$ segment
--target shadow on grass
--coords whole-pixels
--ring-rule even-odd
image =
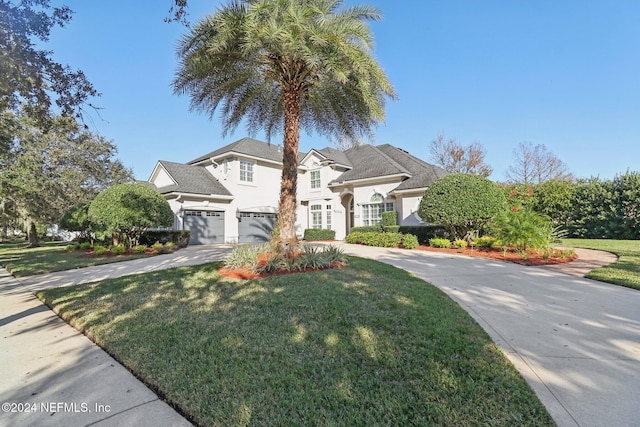
[[[307,424],[330,425],[477,425],[482,424],[553,425],[552,421],[529,387],[476,323],[461,308],[440,291],[404,271],[373,261],[350,257],[349,266],[340,269],[246,281],[223,280],[216,272],[220,263],[174,269],[106,281],[96,284],[47,290],[38,294],[46,303],[117,358],[189,418],[200,425],[296,425]]]

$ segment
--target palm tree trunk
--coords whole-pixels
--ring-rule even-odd
[[[296,247],[298,242],[295,231],[298,154],[300,119],[300,111],[301,103],[300,94],[295,89],[283,87],[284,116],[283,168],[282,173],[279,206],[279,217],[278,221],[279,225],[280,233],[278,245],[281,249],[290,250]]]

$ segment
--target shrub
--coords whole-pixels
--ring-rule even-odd
[[[513,210],[508,210],[496,217],[492,223],[493,232],[500,240],[503,245],[508,246],[512,246],[521,251],[525,251],[528,248],[547,248],[553,240],[553,226],[550,220],[528,209],[515,211]]]
[[[150,246],[157,242],[165,243],[172,242],[178,247],[183,248],[188,246],[190,238],[190,230],[145,230],[139,238],[139,243],[143,245]]]
[[[161,242],[157,242],[152,245],[153,250],[158,254],[165,254],[169,253],[173,250],[175,246],[172,242],[168,242],[164,244],[160,243]]]
[[[394,211],[386,211],[381,214],[381,225],[384,230],[384,227],[392,226],[396,226],[397,224],[397,213]]]
[[[468,246],[468,242],[466,240],[460,239],[456,239],[453,243],[454,247],[458,248],[459,249],[464,249]]]
[[[332,245],[330,245],[323,248],[323,252],[324,256],[328,259],[331,264],[337,263],[341,263],[346,262],[347,259],[345,255],[343,250],[339,248]]]
[[[417,237],[419,242],[422,244],[427,244],[431,238],[438,237],[446,237],[448,233],[445,228],[441,225],[426,225],[424,226],[400,226],[398,232],[405,234],[411,234]]]
[[[382,228],[379,226],[360,226],[356,227],[352,227],[350,231],[350,233],[363,232],[381,232]]]
[[[101,226],[106,230],[124,237],[124,243],[129,247],[138,244],[138,239],[147,227],[169,227],[173,225],[174,215],[169,204],[162,195],[148,185],[141,183],[127,183],[114,185],[99,193],[91,203],[88,210],[88,216],[91,223]]]
[[[236,270],[247,269],[254,272],[256,271],[258,259],[259,255],[269,252],[270,248],[268,243],[257,245],[248,244],[236,246],[229,255],[225,258],[225,264],[228,268]]]
[[[118,245],[115,245],[110,248],[110,251],[112,255],[121,255],[125,254],[126,250],[125,246],[122,244]]]
[[[400,226],[395,225],[393,226],[383,226],[383,231],[388,232],[394,233],[398,233],[400,228]]]
[[[473,240],[473,244],[475,247],[488,248],[492,248],[498,244],[498,239],[494,237],[488,236],[483,236],[481,237],[476,238]]]
[[[75,244],[71,245],[67,245],[65,249],[68,252],[72,252],[80,249],[80,245],[78,244]]]
[[[101,245],[95,245],[93,251],[94,255],[97,256],[101,256],[106,254],[107,252],[107,248]]]
[[[304,234],[304,240],[308,241],[329,240],[335,240],[335,231],[327,229],[305,229]]]
[[[351,233],[344,239],[348,243],[361,244],[369,246],[382,247],[398,247],[402,240],[402,234],[398,233],[378,232],[354,232],[356,233]]]
[[[145,245],[137,245],[132,248],[133,253],[137,254],[144,253],[146,252],[147,246]]]
[[[411,234],[404,234],[402,238],[402,245],[403,245],[405,249],[413,249],[419,246],[419,242],[417,237]]]
[[[441,238],[433,238],[429,240],[429,245],[433,247],[442,248],[450,248],[451,244],[451,243],[449,239]]]
[[[90,242],[83,242],[79,244],[78,247],[81,250],[87,250],[91,249],[92,246]]]
[[[506,202],[505,196],[497,184],[481,176],[476,175],[455,173],[443,177],[437,180],[426,190],[420,203],[419,214],[424,221],[439,224],[443,224],[455,239],[462,238],[481,229],[492,217],[504,210]]]

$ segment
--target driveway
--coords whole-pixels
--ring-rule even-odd
[[[376,248],[357,245],[338,244],[349,254],[378,260],[408,271],[441,289],[459,303],[490,335],[532,387],[559,426],[639,426],[640,416],[640,291],[594,281],[539,267],[526,267],[511,263],[424,251]]]

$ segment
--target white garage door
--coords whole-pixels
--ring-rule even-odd
[[[195,245],[204,244],[224,243],[224,212],[220,211],[208,211],[186,210],[183,218],[185,230],[191,231],[189,244]]]
[[[273,213],[240,212],[239,225],[239,243],[246,243],[265,242],[271,240],[271,234],[277,221],[277,214]]]

